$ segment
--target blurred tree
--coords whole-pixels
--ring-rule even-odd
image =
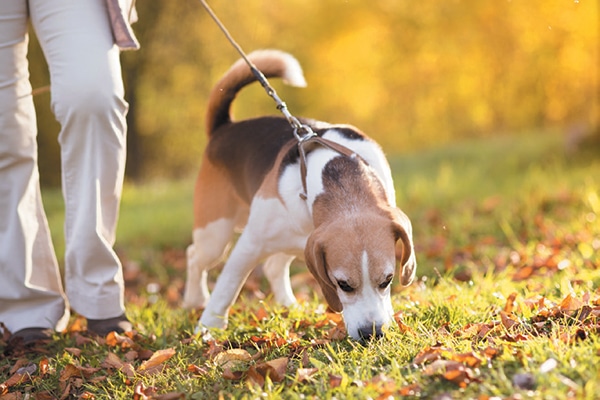
[[[546,128],[592,131],[600,136],[599,15],[597,2],[585,0],[546,0],[491,2],[468,0],[407,2],[395,0],[335,0],[227,1],[211,0],[212,7],[246,51],[268,47],[286,50],[297,56],[305,70],[309,87],[305,89],[286,88],[276,81],[272,82],[295,115],[355,124],[381,142],[388,153],[395,153],[462,138]],[[196,0],[181,2],[156,0],[138,2],[139,22],[134,26],[142,44],[141,51],[123,54],[123,72],[130,104],[128,176],[132,179],[185,176],[196,172],[205,139],[203,121],[206,98],[212,86],[238,56]],[[51,171],[58,170],[55,139],[57,128],[47,106],[48,94],[36,97],[39,116],[42,178],[48,183],[56,183]],[[277,112],[271,99],[256,85],[243,91],[233,110],[239,118]],[[48,83],[41,53],[35,51],[30,54],[32,78],[35,82]]]

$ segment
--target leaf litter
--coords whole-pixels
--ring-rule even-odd
[[[377,398],[425,395],[433,382],[447,382],[446,393],[454,387],[462,391],[486,380],[485,370],[492,368],[506,356],[527,357],[520,349],[522,344],[542,338],[572,346],[600,333],[600,292],[575,278],[579,270],[599,268],[600,240],[587,230],[565,233],[546,217],[535,217],[533,225],[538,231],[532,240],[531,232],[522,232],[520,236],[536,245],[503,245],[497,238],[483,237],[479,246],[451,247],[448,237],[442,235],[427,242],[429,247],[421,250],[429,260],[441,259],[444,266],[486,264],[481,258],[486,245],[497,249],[491,263],[494,274],[507,273],[513,282],[524,282],[530,290],[508,294],[501,307],[491,306],[489,316],[457,326],[447,321],[440,324],[435,335],[440,341],[418,349],[404,368],[422,376],[420,380],[411,382],[380,372],[369,378],[350,380],[347,373],[329,370],[329,363],[317,363],[314,353],[332,351],[331,344],[346,344],[345,326],[339,314],[323,312],[318,316],[296,321],[287,332],[262,331],[260,327],[269,320],[271,312],[263,306],[253,309],[247,323],[250,333],[241,340],[215,340],[199,345],[193,335],[157,349],[158,340],[152,335],[143,336],[135,332],[97,337],[87,334],[80,318],[75,318],[63,337],[68,339],[68,345],[58,349],[42,344],[10,353],[0,365],[0,399],[22,398],[26,393],[35,393],[35,398],[68,398],[93,399],[97,396],[90,387],[117,378],[122,381],[133,399],[182,399],[187,394],[149,380],[173,370],[198,380],[222,380],[243,385],[253,385],[266,390],[268,384],[299,385],[319,385],[325,382],[330,391],[340,390],[350,385],[374,392]],[[553,301],[535,285],[536,279],[560,274],[568,270],[571,277],[566,294]],[[416,338],[422,330],[409,319],[409,312],[400,311],[394,316],[396,333]],[[536,390],[539,384],[534,372],[517,372],[509,379],[515,390]],[[556,373],[560,369],[561,361],[549,356],[535,370],[541,374]],[[574,394],[579,385],[568,377],[560,374],[560,381]],[[169,250],[164,258],[177,259],[177,265],[184,265],[182,252]],[[165,287],[169,303],[177,304],[179,291]],[[474,277],[469,269],[454,277],[458,282],[467,282]],[[261,298],[260,285],[254,278],[250,295]],[[9,332],[1,326],[0,345],[8,343]],[[428,299],[415,299],[415,307],[432,306]],[[146,278],[135,278],[130,275],[128,279],[146,282]],[[411,297],[411,293],[400,292],[401,296]],[[600,350],[596,350],[595,357],[600,357]],[[480,399],[492,398],[481,394]]]

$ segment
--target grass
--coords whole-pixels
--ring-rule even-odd
[[[305,269],[298,267],[293,283],[301,305],[287,310],[272,303],[260,274],[253,275],[233,309],[228,330],[215,332],[215,342],[206,344],[192,333],[199,314],[177,308],[184,275],[184,250],[190,239],[192,180],[173,183],[158,183],[125,187],[117,248],[130,275],[128,282],[128,314],[138,328],[138,335],[97,339],[78,331],[75,317],[68,333],[55,334],[55,340],[40,354],[13,355],[0,360],[0,385],[12,375],[10,369],[20,358],[39,367],[30,382],[10,386],[8,395],[35,394],[57,399],[66,394],[78,398],[141,398],[139,392],[169,398],[218,399],[387,398],[391,397],[501,399],[595,399],[600,388],[600,160],[592,150],[571,156],[564,154],[560,135],[548,133],[489,138],[414,154],[389,155],[396,181],[398,202],[413,222],[419,265],[419,280],[408,288],[394,287],[393,301],[397,321],[384,339],[362,345],[343,338],[343,324],[339,316],[327,313]],[[53,234],[60,234],[62,208],[58,192],[44,192]],[[152,354],[172,348],[170,355],[146,370],[142,366]],[[240,349],[251,356],[240,361],[231,349]],[[121,365],[106,363],[110,353],[115,354]],[[73,367],[78,374],[65,374]],[[157,283],[157,291],[146,284]]]

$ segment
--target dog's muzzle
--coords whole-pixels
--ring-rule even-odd
[[[378,339],[383,338],[384,334],[382,330],[382,326],[373,324],[374,325],[367,325],[363,326],[358,329],[358,333],[361,341],[365,343],[373,339]]]

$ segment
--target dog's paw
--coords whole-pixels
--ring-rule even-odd
[[[214,341],[214,338],[208,328],[203,326],[199,323],[198,323],[195,329],[195,334],[200,336],[201,340],[204,342]]]

